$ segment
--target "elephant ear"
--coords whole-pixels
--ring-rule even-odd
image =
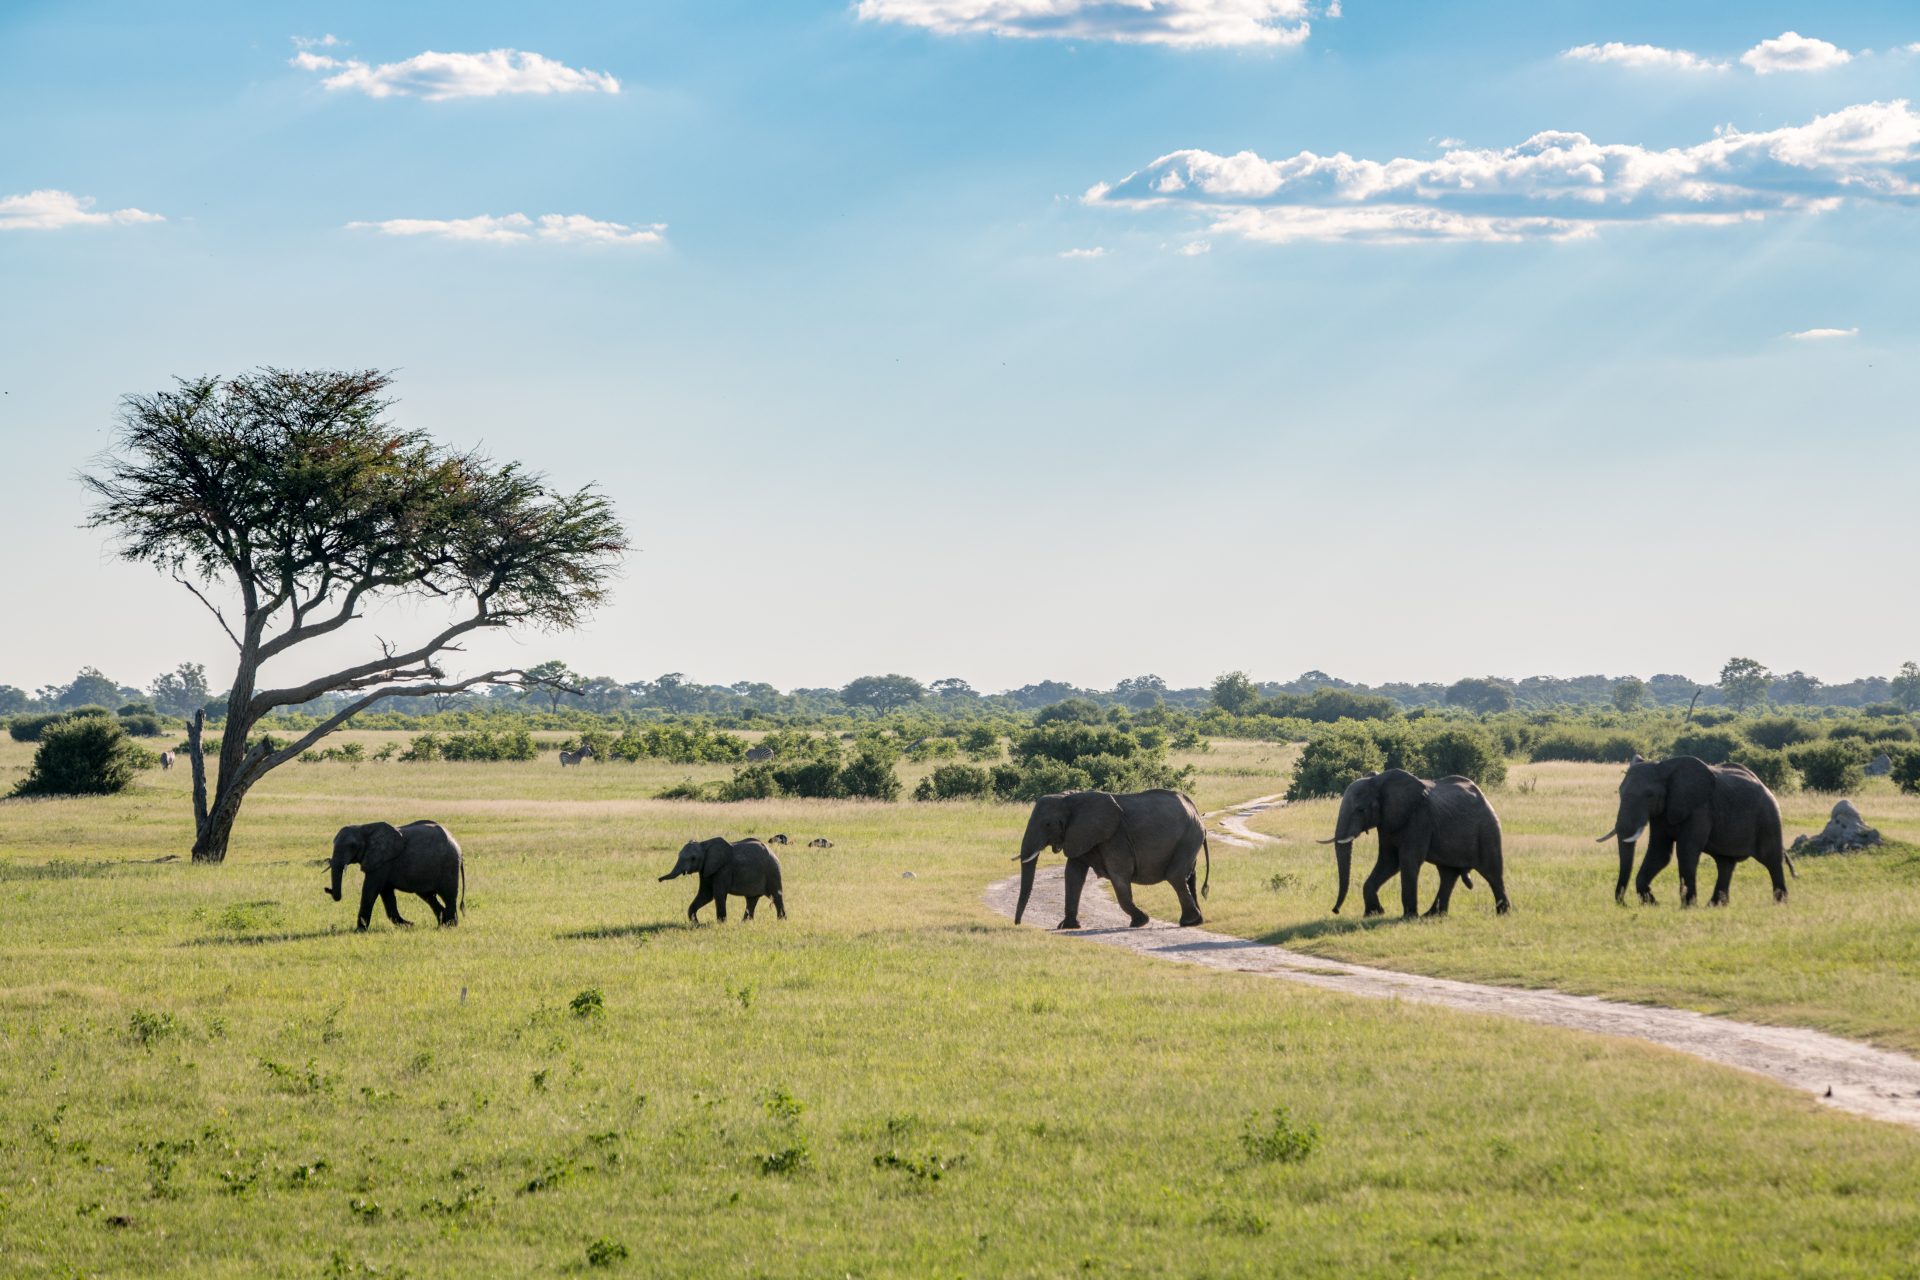
[[[1070,817],[1062,838],[1063,853],[1069,858],[1082,857],[1118,833],[1124,814],[1118,801],[1111,793],[1090,791],[1077,793],[1070,799]]]
[[[701,868],[702,874],[713,874],[734,855],[734,845],[724,837],[713,837],[701,842],[702,853]]]
[[[1711,805],[1715,784],[1715,776],[1710,766],[1694,757],[1680,757],[1667,762],[1668,774],[1663,818],[1670,825],[1677,825],[1688,820],[1694,812]]]
[[[362,861],[364,873],[371,874],[396,862],[404,851],[405,838],[399,830],[389,823],[380,822],[364,825],[365,852]]]
[[[1379,825],[1386,830],[1398,830],[1407,826],[1425,805],[1430,788],[1418,778],[1404,771],[1395,770],[1383,776],[1380,797]]]

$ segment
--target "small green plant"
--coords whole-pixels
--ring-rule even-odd
[[[805,1109],[805,1104],[801,1102],[785,1089],[777,1086],[766,1091],[762,1097],[762,1105],[767,1114],[774,1119],[788,1122],[797,1121]]]
[[[1241,1145],[1251,1160],[1262,1163],[1296,1163],[1304,1160],[1319,1146],[1320,1136],[1317,1125],[1295,1125],[1286,1107],[1275,1107],[1267,1117],[1257,1113],[1249,1117],[1241,1136]]]
[[[737,989],[728,984],[725,989],[728,998],[738,1003],[742,1010],[751,1010],[755,997],[755,991],[752,984],[743,984]]]
[[[355,1196],[350,1199],[348,1206],[350,1212],[364,1221],[375,1221],[385,1216],[385,1210],[376,1199]]]
[[[890,1150],[873,1157],[874,1168],[901,1172],[908,1175],[918,1184],[938,1183],[948,1173],[961,1167],[965,1162],[965,1156],[943,1156],[935,1152],[917,1157],[903,1155],[896,1151]]]
[[[571,1157],[560,1157],[549,1161],[542,1171],[523,1185],[521,1190],[523,1194],[536,1194],[558,1187],[570,1179],[575,1171],[575,1163]]]
[[[137,1010],[129,1016],[129,1033],[138,1044],[145,1048],[151,1048],[154,1041],[181,1033],[181,1025],[171,1012],[152,1012]]]
[[[535,1091],[542,1092],[546,1091],[552,1071],[551,1067],[544,1067],[533,1072],[530,1077],[531,1086]]]
[[[568,1007],[575,1017],[583,1019],[597,1019],[604,1015],[604,995],[599,987],[591,987],[578,992],[570,1001]]]
[[[218,912],[211,921],[213,928],[221,932],[240,933],[253,932],[280,924],[280,905],[274,900],[258,900],[228,904]]]
[[[1204,1225],[1217,1228],[1234,1234],[1252,1237],[1263,1236],[1270,1228],[1270,1221],[1266,1217],[1251,1210],[1237,1210],[1215,1209],[1202,1220]]]
[[[285,1174],[282,1180],[285,1187],[292,1190],[304,1189],[316,1185],[329,1166],[324,1157],[296,1166]]]
[[[259,1062],[280,1085],[292,1092],[313,1095],[331,1094],[336,1082],[334,1077],[321,1072],[312,1058],[302,1067],[293,1066],[262,1057]]]
[[[1266,883],[1266,887],[1270,892],[1279,893],[1297,886],[1299,882],[1297,877],[1294,873],[1280,872],[1270,876]]]
[[[804,1137],[795,1137],[791,1143],[783,1149],[762,1155],[759,1159],[760,1169],[763,1175],[791,1175],[810,1169],[813,1162],[809,1147]]]
[[[586,1248],[586,1258],[589,1266],[597,1268],[610,1267],[628,1259],[631,1253],[625,1244],[603,1236],[591,1241]]]

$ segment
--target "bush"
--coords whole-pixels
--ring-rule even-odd
[[[1355,779],[1368,772],[1376,772],[1386,767],[1384,754],[1370,733],[1357,725],[1342,725],[1310,741],[1297,759],[1287,794],[1288,801],[1340,796]]]
[[[875,741],[861,743],[850,762],[841,768],[837,781],[838,794],[848,797],[892,801],[899,799],[902,787],[893,767],[894,757],[891,749]]]
[[[1857,742],[1827,741],[1802,747],[1789,753],[1790,760],[1799,771],[1804,784],[1809,790],[1832,793],[1857,791],[1864,783],[1864,750]]]
[[[15,716],[8,725],[8,731],[13,740],[20,742],[35,742],[40,741],[45,731],[53,725],[62,722],[67,718],[65,713],[50,713]]]
[[[1753,720],[1744,726],[1745,736],[1757,746],[1776,751],[1790,746],[1815,740],[1821,735],[1817,728],[1792,717],[1774,717]]]
[[[731,778],[715,787],[716,798],[724,802],[772,798],[781,794],[781,788],[774,776],[773,766],[765,763],[743,765]]]
[[[1747,746],[1737,735],[1725,730],[1697,730],[1682,735],[1675,740],[1669,752],[1668,756],[1693,756],[1709,764],[1724,764],[1735,754]]]
[[[690,725],[661,725],[645,729],[629,728],[618,738],[604,744],[595,744],[596,754],[629,761],[647,758],[682,764],[709,762],[727,763],[743,760],[747,749],[745,741],[733,735],[717,732],[703,722]]]
[[[1033,801],[1045,795],[1094,788],[1094,779],[1086,771],[1056,760],[1040,758],[1021,766],[1008,765],[998,766],[992,771],[995,795],[1003,801]]]
[[[28,775],[15,786],[15,795],[54,795],[109,794],[124,790],[141,768],[150,767],[156,757],[133,743],[112,717],[82,716],[67,719],[45,730]]]
[[[144,701],[137,701],[124,704],[115,711],[116,716],[123,718],[140,715],[157,715],[156,709],[151,703]]]
[[[971,759],[982,760],[997,757],[1000,753],[1000,734],[995,730],[981,725],[967,730],[961,741],[961,748]]]
[[[148,713],[125,714],[118,718],[123,730],[130,735],[141,737],[157,737],[165,732],[165,726],[159,715]]]
[[[912,797],[917,801],[923,801],[990,798],[993,792],[993,779],[987,770],[974,766],[959,764],[946,764],[936,768],[916,786]]]
[[[1733,755],[1731,762],[1745,766],[1770,789],[1776,792],[1792,790],[1796,784],[1797,776],[1794,767],[1785,752],[1752,747],[1740,750]]]
[[[1892,768],[1890,776],[1893,782],[1904,792],[1911,794],[1920,793],[1920,750],[1908,749],[1892,753]]]
[[[1544,732],[1532,746],[1529,758],[1534,761],[1570,761],[1594,763],[1627,763],[1637,754],[1647,754],[1642,743],[1629,733],[1616,730],[1604,730],[1575,725]]]
[[[1081,698],[1070,698],[1043,708],[1034,714],[1033,723],[1036,728],[1055,723],[1075,723],[1098,725],[1106,723],[1106,714],[1098,704],[1089,699]]]
[[[1467,777],[1483,787],[1497,787],[1505,782],[1507,774],[1506,761],[1488,735],[1476,728],[1448,727],[1431,733],[1419,745],[1425,768],[1415,771],[1432,778],[1456,774]]]

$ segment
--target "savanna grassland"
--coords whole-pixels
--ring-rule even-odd
[[[983,886],[1007,874],[1025,812],[1015,805],[769,801],[719,805],[645,799],[669,782],[725,777],[726,767],[611,763],[561,771],[549,755],[529,764],[289,764],[255,788],[223,867],[175,862],[191,835],[184,770],[149,773],[119,797],[6,803],[0,816],[0,1272],[20,1276],[859,1275],[1914,1275],[1920,1258],[1920,1134],[1839,1114],[1772,1084],[1629,1043],[1171,966],[1014,928],[981,904]],[[1888,1040],[1911,996],[1816,981],[1815,960],[1856,976],[1878,964],[1879,916],[1860,921],[1856,957],[1827,942],[1787,965],[1761,933],[1865,907],[1914,875],[1899,862],[1803,861],[1791,907],[1774,909],[1744,868],[1731,912],[1615,909],[1608,850],[1590,845],[1605,769],[1526,765],[1496,798],[1507,821],[1517,915],[1495,925],[1482,892],[1461,895],[1447,924],[1326,931],[1332,858],[1314,845],[1330,808],[1304,805],[1261,820],[1292,843],[1246,852],[1216,844],[1210,913],[1225,927],[1438,971],[1442,954],[1504,980],[1603,984],[1635,948],[1702,960],[1730,992],[1744,992],[1743,961],[1764,959],[1826,1002]],[[330,832],[344,821],[430,817],[447,822],[467,849],[471,898],[460,928],[351,931],[353,907],[321,893]],[[688,883],[655,883],[687,837],[785,831],[788,919],[687,927]],[[1191,788],[1205,809],[1284,789],[1286,749],[1218,742]],[[0,784],[18,776],[30,748],[0,742]],[[1903,820],[1876,800],[1866,812],[1891,831]],[[1684,982],[1637,994],[1697,1000]],[[1163,916],[1172,896],[1154,887],[1142,903]]]
[[[1488,793],[1501,817],[1512,915],[1496,918],[1485,887],[1455,895],[1447,921],[1400,921],[1397,877],[1383,891],[1391,917],[1362,920],[1358,885],[1372,865],[1377,845],[1369,835],[1354,847],[1354,892],[1341,916],[1330,915],[1336,882],[1331,849],[1313,842],[1333,833],[1337,800],[1303,802],[1256,815],[1248,826],[1281,841],[1236,857],[1218,876],[1211,927],[1333,958],[1428,974],[1511,985],[1545,987],[1699,1010],[1754,1021],[1810,1026],[1908,1051],[1920,1050],[1920,797],[1902,794],[1884,779],[1871,781],[1854,799],[1890,843],[1876,851],[1798,858],[1788,904],[1775,905],[1764,868],[1747,861],[1735,872],[1730,907],[1679,909],[1677,873],[1670,865],[1654,886],[1659,906],[1615,906],[1616,846],[1593,839],[1612,827],[1622,766],[1553,762],[1513,765],[1506,785]],[[1787,836],[1821,831],[1836,796],[1795,790],[1779,796]],[[1423,909],[1438,883],[1430,869],[1421,880]],[[1711,884],[1713,861],[1702,858],[1701,902]]]

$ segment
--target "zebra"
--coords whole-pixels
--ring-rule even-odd
[[[584,760],[594,758],[594,752],[589,744],[583,744],[578,751],[569,751],[562,749],[559,754],[560,764],[563,768],[580,765]]]

